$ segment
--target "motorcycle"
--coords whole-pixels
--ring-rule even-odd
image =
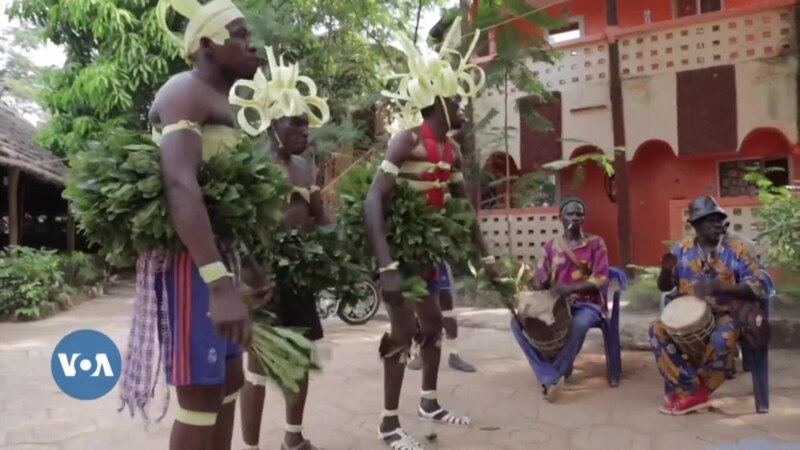
[[[325,319],[334,315],[338,316],[341,320],[350,325],[361,325],[366,323],[374,317],[380,308],[380,295],[374,282],[366,280],[356,286],[363,292],[360,302],[353,305],[349,304],[345,304],[338,298],[334,289],[330,289],[322,292],[318,295],[317,302],[317,310],[320,318]]]

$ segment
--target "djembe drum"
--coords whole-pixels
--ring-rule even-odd
[[[683,296],[675,299],[667,304],[661,314],[661,321],[673,341],[695,366],[702,364],[706,349],[715,326],[715,321],[710,307],[705,301],[693,296]]]
[[[518,305],[519,317],[523,324],[526,337],[529,343],[541,353],[547,359],[553,359],[564,346],[566,342],[571,325],[572,319],[570,306],[566,298],[557,298],[548,291],[523,291],[518,294]]]

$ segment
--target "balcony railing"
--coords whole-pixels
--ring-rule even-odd
[[[793,26],[792,9],[784,4],[794,2],[780,1],[767,1],[757,7],[745,8],[695,16],[653,25],[619,30],[617,34],[620,50],[620,69],[622,78],[652,75],[661,72],[684,71],[737,63],[744,61],[774,57],[791,50],[792,44]]]
[[[656,73],[690,70],[778,56],[792,50],[794,37],[793,12],[795,0],[765,0],[759,5],[739,8],[627,28],[610,27],[603,33],[559,44],[554,47],[563,57],[555,66],[542,63],[532,64],[532,68],[550,90],[562,90],[571,86],[609,79],[608,43],[618,41],[620,50],[620,69],[622,78],[652,75]],[[484,63],[493,59],[491,55],[473,58],[475,63]],[[495,42],[490,42],[490,49],[495,49]]]

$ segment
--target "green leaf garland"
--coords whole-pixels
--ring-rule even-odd
[[[435,269],[443,259],[454,265],[466,262],[471,253],[472,229],[475,218],[468,201],[464,199],[448,198],[442,211],[429,206],[425,196],[412,188],[403,179],[398,179],[390,201],[386,208],[386,226],[387,238],[393,258],[399,265],[399,270],[405,277],[403,290],[406,298],[416,300],[427,294],[426,284],[420,276]],[[349,250],[352,260],[367,266],[373,259],[367,240],[365,226],[364,203],[377,169],[376,165],[370,164],[352,169],[340,182],[338,187],[341,203],[338,218],[344,243]]]
[[[159,148],[148,136],[125,130],[119,130],[106,137],[102,142],[91,142],[87,151],[76,154],[70,160],[71,172],[64,193],[79,228],[91,244],[96,244],[109,263],[121,266],[131,265],[140,253],[153,250],[173,251],[184,248],[172,225],[166,204],[160,168]],[[198,179],[216,235],[223,240],[235,237],[246,247],[264,247],[282,221],[282,204],[290,191],[280,168],[268,162],[264,148],[257,140],[243,139],[235,151],[214,156],[201,165]]]

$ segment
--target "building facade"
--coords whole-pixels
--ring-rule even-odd
[[[476,121],[492,109],[499,110],[489,127],[500,127],[508,120],[512,173],[523,174],[539,171],[545,163],[600,151],[613,159],[615,150],[624,151],[626,164],[630,235],[620,236],[619,183],[593,163],[584,164],[578,175],[574,166],[557,174],[557,196],[573,194],[583,197],[588,205],[587,229],[606,238],[613,264],[620,264],[620,239],[627,239],[632,263],[656,265],[670,241],[681,238],[688,230],[684,212],[690,198],[705,194],[713,194],[730,213],[732,230],[754,239],[753,210],[758,204],[753,188],[743,180],[748,166],[778,167],[785,170],[768,173],[775,183],[788,184],[797,179],[800,162],[798,142],[798,51],[796,25],[800,13],[795,0],[656,0],[616,1],[618,25],[608,26],[606,0],[571,0],[547,7],[548,13],[567,19],[569,26],[548,36],[562,57],[556,65],[535,64],[530,67],[557,99],[549,104],[538,104],[511,86],[507,92],[487,90],[475,103]],[[537,207],[512,211],[484,210],[482,221],[486,236],[498,250],[511,245],[520,259],[537,256],[542,241],[559,231],[553,207]],[[479,132],[477,140],[486,170],[504,171],[505,157],[492,149],[492,135]],[[552,131],[545,133],[530,129],[523,115],[533,109],[552,123]],[[614,121],[612,80],[616,76],[621,87],[620,119]],[[522,224],[547,223],[550,227],[530,231]],[[618,64],[612,64],[612,43],[617,48]],[[491,51],[476,60],[485,61],[491,58]],[[510,243],[507,216],[512,220]]]

